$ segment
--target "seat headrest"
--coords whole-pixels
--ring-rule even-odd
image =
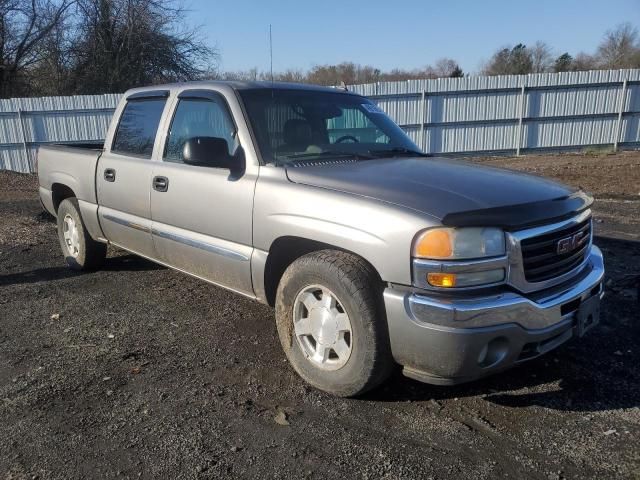
[[[311,125],[305,119],[288,119],[283,126],[283,141],[289,146],[305,148],[312,143],[312,132]]]

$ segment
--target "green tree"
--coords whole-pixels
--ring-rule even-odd
[[[561,55],[557,57],[554,63],[553,70],[555,72],[561,72],[572,71],[574,68],[574,58],[568,53],[566,52]]]
[[[545,69],[548,62],[548,53],[545,45],[540,43],[533,49],[528,49],[525,45],[520,43],[512,47],[507,47],[497,50],[484,67],[482,73],[489,75],[508,75],[533,73],[537,70]]]

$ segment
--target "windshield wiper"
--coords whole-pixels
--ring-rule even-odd
[[[408,155],[420,157],[429,157],[429,155],[425,153],[416,150],[410,149],[403,147],[395,147],[390,149],[368,150],[367,153],[373,156],[379,157],[384,156],[389,156]]]

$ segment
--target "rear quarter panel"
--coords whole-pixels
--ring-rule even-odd
[[[39,192],[42,203],[48,212],[57,217],[54,201],[53,189],[57,183],[71,189],[78,202],[82,218],[88,232],[93,239],[101,241],[106,241],[97,217],[97,206],[95,178],[97,163],[102,151],[62,146],[43,146],[38,149],[38,170]]]
[[[41,146],[38,151],[38,178],[40,188],[51,191],[53,185],[57,183],[69,187],[79,200],[96,204],[95,175],[97,162],[101,152],[97,150],[91,150],[62,146]]]

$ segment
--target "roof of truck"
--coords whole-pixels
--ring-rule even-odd
[[[167,84],[156,85],[131,89],[127,92],[127,96],[132,93],[161,90],[182,90],[189,87],[206,88],[209,86],[224,86],[229,87],[235,90],[263,89],[304,90],[331,92],[346,92],[342,89],[315,85],[287,82],[253,81],[247,81],[233,80],[229,81],[207,80],[202,81],[195,81]]]
[[[235,89],[239,90],[254,89],[288,89],[311,90],[329,91],[333,92],[338,91],[344,91],[344,90],[331,87],[321,86],[317,85],[288,82],[253,81],[217,81],[211,83],[225,83],[230,85]]]

